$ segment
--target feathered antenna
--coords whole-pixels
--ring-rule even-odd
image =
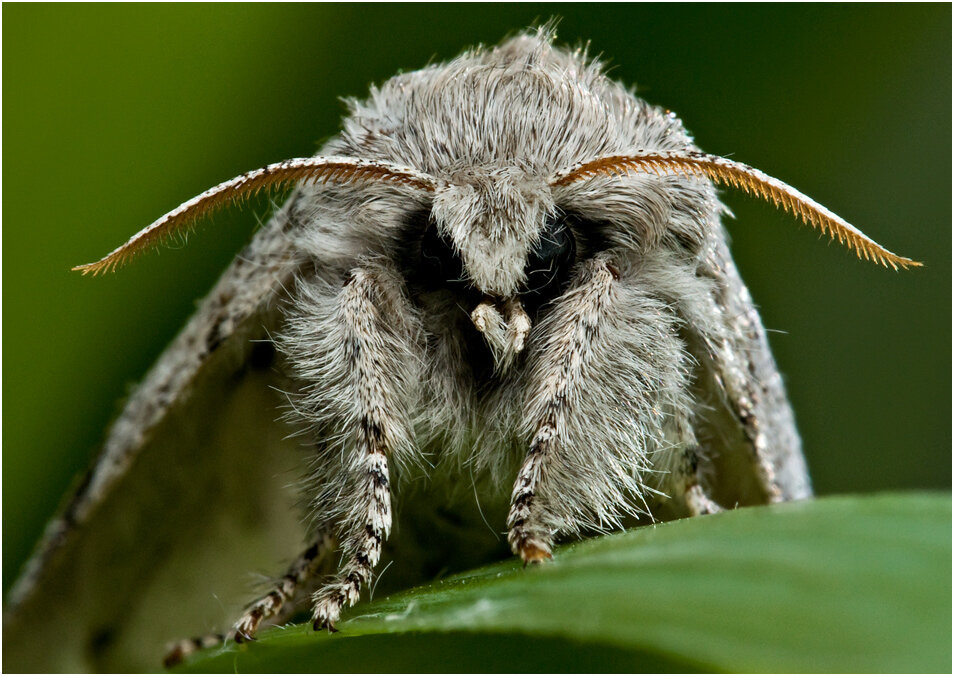
[[[562,186],[599,175],[622,175],[637,172],[652,172],[658,175],[671,174],[702,177],[756,195],[793,215],[855,251],[858,256],[896,269],[921,266],[922,263],[895,254],[882,247],[848,222],[792,187],[750,166],[717,156],[693,151],[671,152],[660,151],[634,155],[604,157],[582,164],[556,175],[551,181],[551,186]]]
[[[413,169],[385,163],[331,156],[291,159],[248,172],[216,186],[180,205],[137,233],[124,244],[96,262],[77,266],[71,270],[94,275],[112,270],[124,264],[134,255],[174,234],[182,232],[203,216],[215,210],[267,190],[282,188],[304,181],[326,182],[385,181],[433,193],[437,185],[436,179]]]

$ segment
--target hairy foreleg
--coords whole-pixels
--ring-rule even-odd
[[[508,522],[508,541],[515,554],[519,554],[525,563],[535,563],[550,558],[554,529],[546,523],[538,491],[546,465],[561,440],[561,432],[565,428],[570,406],[583,384],[583,371],[590,354],[594,337],[600,330],[601,319],[611,288],[619,277],[613,268],[604,261],[595,259],[586,262],[580,285],[573,291],[574,299],[569,323],[562,327],[562,335],[556,340],[549,358],[553,368],[545,378],[542,395],[543,401],[528,452],[514,485]]]
[[[620,528],[626,516],[647,515],[661,493],[660,484],[691,439],[679,431],[678,421],[691,419],[692,404],[689,392],[690,357],[679,334],[680,321],[672,304],[658,295],[658,281],[640,265],[626,264],[617,269],[611,250],[579,264],[569,288],[541,316],[529,336],[524,428],[531,445],[515,482],[508,522],[510,547],[527,563],[548,559],[555,536]]]
[[[358,601],[361,588],[369,582],[392,524],[389,455],[410,450],[410,404],[416,378],[414,369],[421,359],[414,349],[415,315],[407,302],[399,275],[384,266],[370,266],[356,269],[334,299],[318,295],[303,298],[305,310],[314,309],[314,317],[298,322],[297,334],[287,341],[301,376],[313,385],[298,407],[321,435],[332,440],[321,449],[313,503],[319,519],[335,521],[342,558],[336,577],[313,594],[313,619],[315,628],[333,630],[343,608]],[[305,331],[321,334],[317,339],[304,335]]]

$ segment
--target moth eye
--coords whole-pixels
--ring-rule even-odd
[[[559,214],[548,219],[539,239],[529,254],[525,270],[526,280],[526,290],[521,294],[525,305],[535,308],[557,296],[565,287],[576,256],[576,242],[565,214]]]
[[[420,248],[421,266],[418,272],[419,279],[432,288],[451,287],[449,288],[464,287],[469,285],[461,258],[450,241],[440,232],[433,218],[427,213]]]

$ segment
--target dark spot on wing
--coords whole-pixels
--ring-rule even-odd
[[[205,347],[208,354],[212,353],[222,344],[222,339],[220,329],[220,322],[216,322],[211,328],[207,334],[205,340]]]

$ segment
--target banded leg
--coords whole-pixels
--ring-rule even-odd
[[[204,649],[216,647],[225,643],[225,636],[221,634],[208,634],[203,636],[190,639],[185,639],[177,642],[169,648],[163,660],[163,664],[165,668],[171,668],[179,664],[194,653]]]
[[[541,562],[552,557],[552,529],[538,523],[537,512],[537,490],[543,465],[554,443],[556,435],[556,421],[554,415],[542,421],[531,443],[530,449],[516,480],[512,494],[510,512],[508,518],[508,541],[513,552],[520,555],[525,564]]]
[[[414,351],[413,310],[408,307],[399,276],[388,269],[371,267],[355,270],[338,296],[329,335],[335,342],[328,354],[333,362],[325,366],[318,383],[323,399],[316,401],[337,431],[338,441],[325,451],[340,468],[324,478],[315,502],[317,509],[331,510],[338,522],[338,539],[343,554],[336,579],[318,589],[312,597],[314,628],[333,630],[343,608],[358,601],[361,587],[369,582],[381,554],[382,543],[390,531],[392,519],[388,455],[411,449],[409,403],[416,379],[414,369],[421,359]],[[320,383],[331,379],[332,388]]]
[[[302,584],[312,578],[328,553],[334,549],[334,540],[329,533],[325,533],[316,540],[293,564],[282,579],[272,590],[249,605],[243,615],[233,626],[231,634],[236,642],[254,641],[254,636],[262,622],[276,618],[283,610],[293,612],[292,605],[296,592]]]
[[[315,630],[327,629],[331,632],[337,631],[335,625],[343,608],[355,604],[359,598],[361,587],[370,581],[374,568],[380,559],[382,543],[389,533],[392,521],[388,468],[386,456],[378,434],[374,432],[377,423],[370,422],[363,427],[361,435],[365,438],[364,470],[366,478],[358,498],[363,505],[362,512],[363,528],[345,536],[344,547],[347,557],[333,582],[324,586],[313,595],[313,625]]]
[[[561,334],[550,347],[549,361],[555,367],[546,375],[542,393],[544,399],[540,415],[534,424],[535,430],[528,453],[515,481],[508,520],[508,541],[514,553],[520,555],[525,564],[541,562],[552,557],[551,550],[555,527],[548,524],[538,491],[547,463],[561,442],[561,432],[565,427],[570,407],[583,383],[583,370],[590,355],[593,340],[600,330],[600,322],[612,286],[618,278],[618,273],[605,261],[593,259],[585,264],[581,283],[574,293],[574,303],[569,324],[561,327]]]
[[[235,622],[228,635],[210,634],[177,642],[170,648],[164,660],[164,665],[168,668],[181,662],[190,655],[200,650],[222,645],[229,637],[239,643],[254,639],[255,634],[262,623],[294,612],[293,602],[296,591],[307,581],[314,576],[323,561],[334,548],[334,541],[329,534],[322,534],[299,556],[272,590],[247,606],[241,618]]]

